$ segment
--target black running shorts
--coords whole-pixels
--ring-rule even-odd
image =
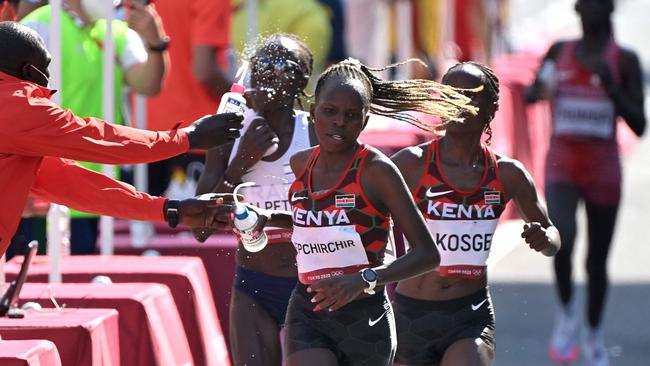
[[[290,299],[285,322],[286,340],[286,355],[307,349],[324,348],[331,350],[337,357],[339,365],[364,365],[373,366],[392,365],[396,347],[396,337],[393,310],[385,292],[368,297],[356,300],[333,312],[322,310],[318,312],[313,311],[315,304],[310,302],[313,294],[307,294],[305,285],[298,283]]]
[[[395,361],[412,366],[438,364],[442,358],[447,348],[455,342],[462,339],[480,339],[494,350],[495,344],[495,323],[494,314],[489,294],[486,288],[474,293],[460,298],[444,301],[431,301],[415,299],[396,293],[393,303],[397,328],[398,345]]]

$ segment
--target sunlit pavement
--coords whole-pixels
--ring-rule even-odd
[[[609,260],[610,290],[605,316],[605,334],[611,364],[615,366],[633,366],[650,365],[650,257],[650,216],[646,212],[650,207],[650,140],[646,137],[624,161],[624,194],[616,233]],[[489,273],[497,320],[497,352],[496,365],[552,365],[547,355],[547,345],[554,319],[556,300],[551,260],[533,252],[524,245],[519,236],[523,222],[513,221],[500,226],[494,241],[494,256]],[[647,16],[650,12],[650,0],[618,0],[615,21],[616,34],[623,44],[629,45],[639,52],[647,75],[650,70],[650,43],[647,39],[650,29]],[[539,19],[526,21],[527,27],[549,34],[554,32],[571,34],[576,31],[577,20],[572,11],[573,0],[549,1],[511,0],[514,14],[525,20],[530,13],[541,14]],[[583,305],[585,273],[584,266],[586,242],[584,212],[578,215],[580,228],[574,255],[574,271],[579,304]],[[579,359],[576,365],[583,365],[583,359]],[[554,11],[545,11],[548,7]]]

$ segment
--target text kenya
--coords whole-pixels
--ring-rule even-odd
[[[331,211],[310,211],[295,207],[293,207],[293,221],[298,224],[305,226],[331,226],[343,224],[351,224],[345,210],[335,209]]]
[[[429,216],[435,218],[468,219],[481,219],[496,218],[496,216],[492,205],[465,205],[453,203],[436,201],[429,201],[427,212]]]

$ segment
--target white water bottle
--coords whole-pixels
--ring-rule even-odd
[[[47,216],[47,235],[48,251],[53,249],[49,245],[58,245],[56,249],[61,257],[68,257],[71,253],[71,243],[70,239],[71,235],[70,222],[70,213],[68,208],[62,205],[55,204],[51,204]]]
[[[230,92],[225,93],[222,97],[216,114],[227,113],[244,113],[246,106],[246,101],[243,95],[246,89],[245,86],[237,83],[233,83],[231,87]]]
[[[242,187],[254,185],[256,183],[248,182],[237,186],[233,192],[233,198],[235,203],[235,213],[234,226],[239,232],[241,241],[245,249],[250,252],[258,252],[264,249],[268,242],[268,238],[264,230],[254,230],[257,227],[259,216],[253,211],[247,209],[246,205],[237,201],[237,191]]]
[[[259,252],[267,245],[268,239],[264,230],[255,231],[258,221],[258,216],[254,211],[250,211],[244,204],[238,203],[236,205],[234,225],[239,231],[240,233],[242,243],[245,249],[250,252]]]
[[[247,73],[248,63],[244,62],[237,72],[239,78],[237,82],[232,84],[230,91],[224,94],[221,99],[219,106],[217,110],[217,114],[226,113],[244,113],[246,109],[246,102],[244,95],[246,88],[244,85],[244,81]]]

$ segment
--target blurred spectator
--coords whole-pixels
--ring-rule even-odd
[[[603,338],[602,321],[608,285],[607,259],[615,227],[621,194],[621,164],[616,138],[617,117],[622,117],[635,134],[641,136],[645,129],[643,83],[639,60],[635,52],[619,46],[614,39],[611,17],[614,10],[614,0],[576,0],[575,7],[582,24],[582,38],[553,44],[546,55],[534,83],[526,92],[527,101],[532,102],[549,98],[552,107],[553,129],[546,164],[546,195],[550,217],[560,231],[563,246],[555,258],[554,266],[560,305],[549,348],[549,355],[556,363],[572,363],[578,355],[580,323],[572,281],[572,255],[576,232],[576,212],[578,203],[584,202],[588,225],[588,251],[586,265],[588,278],[587,291],[587,326],[583,353],[588,365],[608,365],[607,352]]]
[[[332,30],[326,9],[316,0],[258,0],[258,22],[257,27],[259,39],[275,33],[287,33],[295,35],[301,39],[313,53],[314,61],[313,75],[318,75],[322,70],[328,58],[332,36]],[[249,26],[247,21],[246,0],[233,0],[234,12],[232,31],[233,46],[241,56],[247,47],[252,49],[253,45],[246,44]]]
[[[457,60],[462,61],[477,60],[483,62],[488,62],[496,54],[505,51],[508,47],[504,44],[503,27],[507,14],[508,0],[465,0],[461,1],[455,1],[454,18],[454,41],[458,47],[458,51]]]
[[[349,56],[353,57],[370,66],[378,66],[390,64],[389,49],[389,29],[387,20],[389,16],[389,0],[345,0],[344,5],[346,40]]]
[[[18,21],[20,20],[30,13],[35,10],[39,7],[48,4],[48,0],[20,0],[15,2],[18,2],[16,18]]]
[[[106,21],[94,14],[101,14],[101,1],[64,0],[61,16],[61,105],[84,117],[102,117],[103,69],[103,44],[105,37]],[[114,97],[115,101],[114,119],[117,124],[124,124],[127,114],[123,107],[125,88],[129,87],[135,92],[146,95],[154,95],[159,92],[166,67],[165,57],[167,41],[159,18],[153,6],[146,6],[137,1],[133,1],[127,15],[127,21],[115,20],[112,26],[116,56]],[[71,250],[73,254],[87,254],[94,253],[98,231],[98,215],[71,210]],[[21,22],[36,31],[49,45],[51,6],[47,5],[37,9],[23,18]],[[86,167],[96,171],[100,170],[101,165],[94,163],[81,163]]]
[[[155,5],[171,40],[169,54],[172,66],[170,69],[161,93],[157,96],[149,99],[147,113],[147,128],[151,130],[164,130],[173,128],[177,123],[183,128],[199,117],[216,112],[221,95],[229,90],[231,82],[228,72],[227,50],[230,48],[231,0],[196,0],[192,1],[156,0]],[[149,164],[149,192],[160,196],[166,191],[173,175],[183,177],[188,166],[203,165],[204,154],[193,153],[182,155],[166,161]],[[199,168],[196,180],[201,172]]]
[[[481,62],[486,62],[487,58],[487,52],[485,38],[488,33],[488,28],[486,19],[485,6],[484,0],[463,0],[455,2],[454,23],[454,41],[458,47],[459,53],[456,58],[461,62],[465,61],[474,60]]]
[[[345,38],[345,17],[342,0],[318,0],[324,6],[327,11],[329,16],[332,33],[330,50],[326,58],[326,66],[344,60],[347,56],[347,50]]]
[[[0,0],[0,21],[13,21],[16,19],[17,7],[19,0]]]
[[[420,0],[413,3],[412,11],[413,15],[413,39],[415,56],[427,62],[428,68],[416,67],[412,69],[414,78],[422,78],[426,79],[437,80],[438,75],[437,66],[437,60],[442,56],[441,47],[442,35],[443,31],[442,27],[443,21],[442,6],[439,0]]]

